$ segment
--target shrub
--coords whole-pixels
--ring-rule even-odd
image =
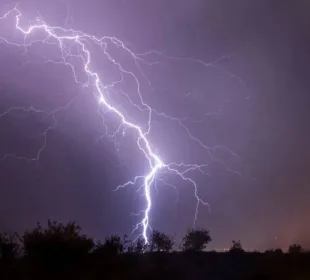
[[[210,243],[212,240],[208,231],[204,229],[192,229],[191,231],[190,229],[182,240],[182,247],[183,251],[201,251],[205,249],[208,243]]]

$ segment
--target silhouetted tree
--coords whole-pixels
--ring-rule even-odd
[[[94,246],[93,240],[80,233],[81,229],[75,222],[71,222],[65,225],[55,221],[48,220],[47,228],[43,228],[39,222],[36,228],[30,231],[26,231],[23,236],[22,239],[26,256],[34,259],[47,260],[58,260],[56,261],[68,260],[73,261],[86,256]]]
[[[143,254],[141,253],[145,252],[148,247],[148,246],[144,241],[142,238],[138,238],[136,241],[132,242],[130,242],[130,245],[128,247],[127,252],[130,253]]]
[[[158,251],[170,252],[172,249],[174,245],[174,243],[173,239],[164,233],[160,232],[155,230],[156,231],[153,231],[150,237],[150,250],[151,252],[155,251],[160,252]],[[140,243],[140,247],[141,249],[141,245]]]
[[[281,248],[276,248],[278,249],[269,249],[264,252],[265,255],[270,257],[274,257],[277,258],[282,256],[283,254],[283,252]]]
[[[288,252],[291,254],[300,254],[302,251],[302,247],[298,244],[293,244],[289,246]]]
[[[274,250],[274,254],[277,256],[279,256],[283,255],[283,252],[281,248],[278,248]]]
[[[16,234],[12,234],[4,233],[5,234],[0,234],[0,257],[5,260],[11,260],[16,258],[20,250],[20,247],[17,241],[17,236]]]
[[[232,245],[229,251],[230,252],[236,253],[240,253],[244,252],[244,251],[241,244],[240,240],[238,241],[232,240]]]
[[[126,244],[132,242],[128,240],[127,239],[127,235],[124,236],[123,240],[121,240],[120,236],[116,235],[111,235],[107,237],[106,237],[105,241],[102,245],[99,241],[95,249],[94,254],[103,254],[114,255],[122,253],[125,251],[125,246]]]
[[[147,244],[145,244],[144,240],[141,238],[139,238],[135,243],[134,252],[140,254],[142,254],[147,248],[148,247]]]
[[[190,229],[182,240],[182,247],[183,251],[201,251],[205,249],[208,243],[212,241],[211,237],[208,230],[203,229],[192,229],[191,231]]]

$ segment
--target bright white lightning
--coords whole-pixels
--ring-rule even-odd
[[[188,128],[183,124],[182,120],[157,111],[145,103],[140,92],[140,84],[138,79],[134,73],[124,69],[107,51],[107,42],[121,48],[131,56],[144,78],[146,78],[140,67],[139,62],[143,63],[154,64],[154,62],[148,63],[142,58],[149,53],[139,54],[135,54],[118,39],[114,37],[106,37],[98,38],[89,34],[71,29],[67,29],[57,26],[50,26],[43,22],[37,19],[37,24],[31,25],[27,28],[23,28],[21,25],[22,12],[16,7],[7,12],[0,20],[3,20],[13,15],[15,18],[15,27],[24,37],[24,42],[20,44],[11,41],[3,37],[0,38],[7,44],[25,48],[25,52],[34,43],[40,42],[46,44],[56,45],[59,49],[61,54],[61,61],[56,61],[50,60],[51,63],[59,63],[70,67],[74,76],[75,82],[80,83],[84,86],[94,85],[94,94],[99,104],[119,118],[120,122],[118,133],[122,126],[130,129],[135,133],[138,147],[148,161],[149,167],[149,173],[135,177],[133,181],[128,182],[123,185],[118,187],[117,189],[130,185],[134,185],[139,181],[143,182],[142,186],[146,202],[146,208],[140,212],[143,213],[143,219],[136,225],[135,230],[142,228],[142,233],[145,243],[148,243],[148,231],[151,227],[149,222],[150,212],[152,207],[151,188],[157,177],[164,172],[170,172],[178,175],[181,179],[190,183],[194,188],[194,194],[197,202],[196,207],[194,223],[197,219],[199,205],[209,205],[199,197],[197,185],[193,179],[189,177],[187,173],[194,170],[205,174],[204,170],[208,165],[189,164],[172,162],[173,163],[165,163],[154,150],[149,140],[148,136],[150,132],[152,114],[167,118],[175,122],[182,127],[190,138],[197,144],[207,151],[213,159],[223,164],[227,170],[236,172],[227,168],[225,164],[220,160],[215,158],[211,153],[219,147],[210,148],[200,140],[194,137]],[[122,79],[124,75],[130,75],[136,83],[137,91],[141,104],[142,105],[134,104],[126,93],[122,93],[127,98],[130,103],[141,111],[148,111],[148,128],[145,132],[141,126],[129,120],[121,110],[116,108],[112,103],[107,100],[107,92],[113,85],[104,85],[102,79],[98,73],[91,69],[91,65],[93,57],[91,51],[88,47],[90,42],[102,48],[104,55],[119,69]],[[9,156],[13,156],[19,159],[33,160],[38,161],[42,152],[46,145],[46,139],[48,131],[54,128],[56,124],[55,113],[70,106],[71,102],[65,106],[51,112],[45,112],[31,108],[27,109],[23,108],[11,108],[0,116],[7,114],[14,110],[33,111],[33,112],[46,114],[52,117],[54,121],[54,125],[47,128],[44,133],[44,144],[38,152],[35,158],[30,159],[10,154],[4,155],[3,159]],[[82,84],[78,79],[76,73],[76,66],[69,62],[68,58],[75,58],[83,61],[83,69],[88,78],[88,84]],[[26,42],[27,36],[31,35],[40,30],[45,32],[46,36],[45,40],[34,40],[28,44]],[[198,60],[184,58],[180,58],[200,63],[205,66],[214,66]],[[76,46],[79,50],[79,54],[73,54],[70,49],[72,45]],[[152,51],[151,53],[161,55],[160,53]],[[171,59],[179,59],[172,57],[167,57]]]

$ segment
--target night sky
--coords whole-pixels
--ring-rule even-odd
[[[157,111],[181,120],[192,136],[213,149],[214,157],[190,138],[186,130],[178,121],[153,114],[150,140],[155,150],[165,162],[208,163],[207,175],[196,172],[189,174],[197,182],[199,196],[210,205],[210,209],[200,205],[197,226],[209,229],[213,240],[210,247],[221,248],[230,246],[232,239],[240,239],[244,247],[263,249],[274,247],[287,248],[293,241],[310,248],[310,174],[308,170],[310,163],[310,91],[310,3],[305,0],[158,0],[154,1],[130,0],[43,0],[24,1],[19,1],[19,8],[24,14],[22,25],[26,26],[39,15],[49,24],[83,31],[99,37],[114,36],[120,39],[136,54],[155,49],[164,55],[152,54],[146,57],[152,65],[141,64],[143,75],[120,48],[111,48],[110,52],[127,69],[135,71],[141,82],[141,92],[146,103]],[[35,157],[44,140],[42,133],[56,122],[56,126],[47,133],[47,143],[38,161],[28,161],[6,156],[0,162],[0,231],[22,231],[50,218],[65,222],[75,220],[81,225],[85,233],[100,239],[111,233],[121,234],[130,233],[141,217],[129,214],[139,212],[145,205],[144,197],[138,191],[140,184],[114,192],[117,186],[146,172],[147,163],[137,148],[135,134],[128,129],[112,138],[107,136],[91,87],[85,88],[75,82],[69,67],[45,62],[57,59],[57,47],[36,42],[26,53],[22,48],[0,42],[0,115],[10,108],[33,108],[48,112],[70,105],[52,116],[23,110],[14,110],[0,117],[0,159],[7,153],[29,158]],[[173,174],[161,174],[152,189],[153,204],[150,216],[151,227],[181,237],[193,224],[196,204],[193,187]],[[108,99],[129,118],[144,129],[148,126],[146,116],[128,104],[125,97],[112,92]],[[100,51],[94,50],[93,66],[107,84],[119,79],[119,72],[109,65]],[[0,21],[0,36],[12,40],[22,38],[14,28],[14,17]],[[138,102],[137,90],[132,80],[127,77],[118,90],[125,91],[133,101]],[[119,128],[115,118],[108,113],[103,115],[108,135],[112,134]],[[13,1],[1,0],[0,15],[13,8]],[[85,82],[86,78],[78,61],[74,61],[79,79]],[[45,38],[38,32],[31,40]],[[213,64],[206,67],[201,61]]]

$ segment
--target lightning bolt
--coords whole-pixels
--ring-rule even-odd
[[[74,81],[84,87],[92,88],[94,97],[98,103],[98,110],[107,135],[108,129],[104,122],[103,111],[112,113],[119,122],[119,126],[110,138],[120,133],[131,131],[136,140],[137,147],[148,162],[148,171],[144,174],[136,176],[133,180],[119,186],[115,190],[138,184],[142,187],[137,191],[143,191],[146,207],[136,215],[142,215],[141,221],[134,227],[134,231],[142,229],[140,235],[148,243],[148,234],[151,229],[150,222],[150,214],[152,207],[151,189],[157,180],[172,188],[176,188],[159,177],[163,174],[174,174],[194,187],[194,195],[196,200],[195,215],[193,223],[195,224],[198,216],[199,206],[205,206],[210,207],[208,203],[200,198],[197,185],[190,175],[194,170],[206,175],[210,164],[195,164],[180,162],[165,162],[157,152],[150,140],[151,122],[154,115],[168,119],[181,127],[192,141],[206,151],[214,161],[221,163],[229,171],[242,175],[237,171],[229,169],[223,161],[214,156],[216,149],[222,149],[237,157],[234,152],[224,147],[209,147],[194,135],[184,123],[185,119],[177,118],[156,110],[146,103],[141,92],[140,80],[135,73],[122,66],[108,50],[110,44],[129,55],[141,75],[152,85],[142,70],[141,63],[151,65],[163,62],[157,61],[148,61],[144,58],[149,55],[154,55],[158,57],[164,57],[161,53],[154,51],[138,54],[129,49],[122,41],[114,37],[105,36],[100,38],[77,30],[63,28],[59,26],[49,26],[39,16],[34,24],[23,28],[21,22],[23,15],[20,9],[16,6],[3,15],[0,20],[13,19],[15,28],[22,37],[22,42],[17,42],[6,37],[0,37],[3,42],[11,46],[22,47],[25,54],[32,45],[39,43],[56,47],[59,52],[59,60],[48,60],[44,62],[64,65],[72,70]],[[14,111],[19,110],[26,112],[32,112],[49,116],[53,119],[53,124],[42,133],[44,140],[42,145],[35,157],[27,158],[12,154],[5,154],[2,159],[13,157],[23,160],[39,161],[41,155],[46,146],[48,132],[56,127],[57,121],[55,114],[61,110],[67,109],[73,101],[66,105],[51,112],[41,111],[32,107],[26,108],[17,107],[11,108],[0,115],[1,117]],[[111,83],[105,83],[99,72],[95,71],[93,66],[94,58],[92,51],[92,46],[98,47],[109,62],[118,69],[119,79]],[[138,124],[129,117],[124,109],[111,100],[115,93],[123,96],[134,108],[147,115],[146,121],[147,127]],[[117,85],[123,82],[128,75],[135,83],[139,103],[133,101],[127,93],[116,89]],[[186,60],[195,63],[199,63],[205,67],[214,67],[223,57],[213,63],[206,63],[197,59],[169,57],[165,57],[174,60]],[[79,79],[76,63],[82,63],[81,68],[87,78],[86,82]],[[31,36],[44,33],[43,38],[35,39]],[[210,112],[211,116],[219,112]],[[204,120],[191,120],[199,122]],[[229,76],[234,77],[229,72]]]

